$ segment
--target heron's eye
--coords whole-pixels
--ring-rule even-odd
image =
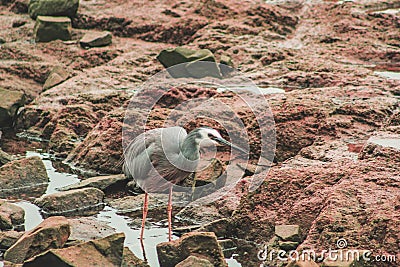
[[[216,138],[213,134],[209,133],[208,132],[208,137],[213,140],[217,139]]]

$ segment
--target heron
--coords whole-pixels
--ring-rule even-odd
[[[123,169],[126,176],[133,178],[136,182],[144,191],[144,198],[142,219],[140,237],[140,241],[143,242],[143,238],[145,223],[148,211],[148,194],[156,192],[169,192],[167,208],[168,220],[168,240],[172,241],[172,186],[185,180],[191,173],[195,172],[197,166],[200,158],[200,149],[218,145],[225,145],[244,153],[248,153],[245,150],[224,139],[218,131],[212,128],[206,127],[197,128],[188,133],[183,127],[175,126],[176,127],[158,128],[147,131],[139,135],[125,148],[124,153],[125,159]]]

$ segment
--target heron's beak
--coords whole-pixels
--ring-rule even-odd
[[[247,153],[249,152],[233,144],[222,138],[216,138],[213,140],[215,140],[224,145],[230,146],[231,147],[243,153],[244,153],[248,154]]]

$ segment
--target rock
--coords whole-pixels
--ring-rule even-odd
[[[46,189],[49,179],[47,174],[46,169],[42,161],[39,157],[35,156],[19,160],[15,160],[8,163],[0,167],[0,197],[6,197],[11,195],[15,196],[15,193],[22,193],[26,194],[28,190],[29,191],[39,190],[34,193],[43,194]]]
[[[122,262],[121,267],[129,267],[133,266],[138,267],[150,267],[149,265],[142,260],[137,257],[136,256],[128,247],[124,247],[123,254],[123,258]]]
[[[19,108],[23,106],[25,104],[26,100],[25,94],[21,92],[17,91],[12,91],[1,88],[0,89],[0,128],[11,126],[17,114]]]
[[[118,175],[102,176],[92,177],[84,180],[78,183],[67,186],[60,188],[58,188],[58,190],[63,191],[85,188],[90,187],[96,188],[105,191],[109,190],[113,187],[124,188],[127,182],[127,180],[124,175],[125,174],[120,174]]]
[[[71,18],[76,16],[77,11],[79,6],[79,0],[30,0],[28,8],[28,12],[32,19],[36,19],[38,15],[39,16],[66,16]]]
[[[16,205],[0,199],[0,230],[11,230],[15,228],[19,229],[23,224],[25,220],[24,221],[25,212],[22,208]]]
[[[237,244],[231,239],[219,239],[218,242],[221,247],[225,258],[232,258],[233,254],[235,254],[237,251]]]
[[[229,236],[229,228],[230,222],[228,218],[222,218],[203,225],[196,231],[205,232],[213,232],[218,237],[225,237]]]
[[[17,28],[22,26],[26,24],[28,22],[25,20],[14,20],[12,24],[13,29],[14,28]]]
[[[319,265],[312,260],[308,261],[304,261],[298,260],[299,261],[294,261],[289,263],[286,267],[318,267]]]
[[[6,250],[12,246],[23,234],[23,232],[13,231],[7,231],[3,232],[0,232],[0,250]]]
[[[91,215],[90,217],[70,218],[68,220],[71,227],[71,234],[68,241],[90,241],[90,240],[103,238],[114,233],[115,233],[115,229],[114,229],[105,222],[101,221]]]
[[[300,229],[299,225],[276,225],[275,228],[275,235],[282,239],[283,241],[287,241],[300,242],[301,240],[301,236]]]
[[[210,223],[216,220],[223,219],[222,215],[214,205],[210,205],[196,206],[189,205],[184,208],[178,212],[175,216],[180,222],[184,222],[186,224],[194,224],[201,225],[205,224]]]
[[[220,59],[220,63],[230,67],[233,67],[233,62],[231,57],[227,55],[222,55]]]
[[[207,167],[199,171],[194,174],[193,183],[194,188],[193,189],[193,198],[195,199],[203,197],[208,195],[223,187],[226,182],[226,176],[221,177],[224,169],[220,160],[213,158]],[[201,187],[207,185],[207,188]],[[222,179],[217,179],[220,178]]]
[[[121,213],[128,213],[141,212],[143,207],[144,196],[142,193],[141,195],[129,196],[113,200],[108,203],[111,207],[117,209]],[[151,194],[149,198],[149,202],[148,207],[150,212],[157,209],[165,209],[168,198],[168,195],[164,194]]]
[[[121,266],[123,256],[125,235],[122,233],[117,233],[101,239],[93,240],[80,244],[66,248],[58,249],[51,249],[46,252],[39,255],[25,263],[24,267],[56,266],[69,266],[80,267],[103,266]]]
[[[104,203],[103,204],[104,193],[100,190],[96,188],[84,188],[82,189],[78,189],[67,191],[61,192],[57,192],[49,195],[45,195],[35,200],[34,203],[41,208],[43,213],[47,215],[84,215],[95,214],[99,210],[103,209]]]
[[[287,241],[278,241],[278,244],[279,248],[285,251],[287,251],[296,250],[297,246],[298,248],[299,242]]]
[[[12,160],[12,156],[5,152],[0,148],[0,167],[5,164],[11,161]],[[0,137],[1,139],[1,135],[0,133]]]
[[[46,80],[43,86],[43,89],[44,91],[49,89],[63,82],[68,79],[70,75],[68,71],[62,66],[57,66],[53,68]]]
[[[81,46],[85,48],[86,47],[100,47],[109,45],[112,41],[112,36],[111,32],[105,31],[101,32],[89,32],[84,35],[79,41]]]
[[[229,73],[233,71],[234,69],[233,70],[234,65],[231,57],[227,55],[222,55],[220,59],[220,63],[219,66],[222,76],[226,76]]]
[[[4,253],[4,259],[16,263],[22,263],[26,260],[47,250],[53,248],[61,248],[67,240],[70,234],[70,226],[66,218],[61,216],[54,216],[46,219],[35,228],[23,234],[14,245],[13,245]]]
[[[206,259],[211,262],[212,266],[227,266],[223,255],[222,250],[217,241],[215,234],[210,232],[200,232],[196,233],[188,233],[183,235],[180,239],[169,242],[161,243],[157,245],[157,249],[158,259],[161,267],[172,267],[176,265],[184,260],[188,257],[192,255]]]
[[[183,261],[178,263],[175,267],[212,267],[214,266],[211,262],[206,259],[204,259],[194,256],[190,256],[184,260]]]
[[[197,50],[193,50],[182,47],[178,47],[176,48],[166,49],[161,51],[157,57],[157,58],[161,63],[164,67],[168,69],[169,73],[171,76],[176,78],[181,77],[191,77],[200,78],[208,76],[219,78],[221,78],[221,74],[215,58],[213,54],[210,50],[206,49]],[[170,69],[169,68],[175,65],[181,64],[182,63],[186,63],[184,65]],[[201,61],[209,62],[208,63],[200,64],[195,64]]]
[[[59,17],[41,16],[37,16],[36,23],[34,29],[35,42],[48,42],[59,39],[64,41],[71,40],[71,34],[72,28],[71,23],[71,19],[67,17]]]

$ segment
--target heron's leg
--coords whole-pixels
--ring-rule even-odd
[[[172,185],[169,190],[169,196],[167,209],[168,215],[168,238],[170,242],[172,239]]]
[[[141,242],[143,239],[144,229],[145,227],[145,223],[148,211],[148,194],[149,193],[145,192],[143,207],[143,213],[141,229],[140,238]]]

